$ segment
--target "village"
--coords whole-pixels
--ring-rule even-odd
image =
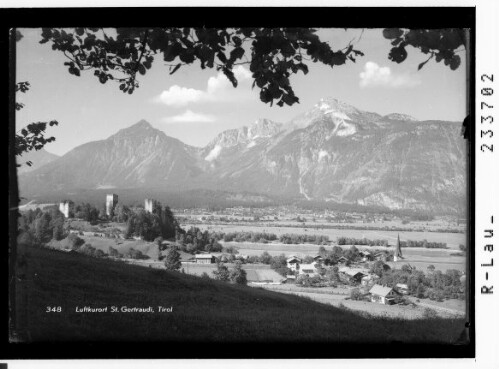
[[[399,233],[394,243],[383,240],[350,239],[358,243],[351,243],[349,238],[339,238],[335,241],[326,236],[303,234],[304,230],[297,227],[293,230],[302,234],[282,234],[278,237],[263,230],[258,234],[258,227],[230,233],[215,231],[210,226],[203,230],[190,223],[180,224],[176,235],[169,238],[145,236],[144,225],[132,232],[129,224],[139,222],[130,215],[126,222],[120,217],[127,208],[120,205],[116,194],[107,194],[105,208],[92,218],[87,217],[98,210],[87,206],[87,213],[82,213],[81,206],[66,200],[59,204],[58,211],[64,218],[64,227],[67,237],[60,240],[52,240],[45,246],[65,252],[79,253],[152,268],[165,269],[165,260],[170,250],[177,250],[179,257],[179,272],[203,277],[215,278],[220,268],[242,268],[247,286],[307,297],[316,301],[376,315],[386,315],[411,319],[431,314],[451,316],[464,314],[464,307],[466,275],[464,271],[443,268],[459,264],[439,264],[437,255],[450,250],[403,248]],[[155,200],[145,198],[143,207],[134,207],[129,214],[137,213],[146,218],[161,213],[161,205]],[[413,256],[414,252],[425,253],[434,260],[434,264],[425,264],[424,270]]]

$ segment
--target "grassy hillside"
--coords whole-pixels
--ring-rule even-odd
[[[15,309],[19,339],[31,341],[171,341],[284,342],[354,342],[387,343],[396,341],[426,343],[457,343],[462,332],[464,320],[446,320],[406,321],[375,318],[370,319],[326,305],[320,304],[304,298],[243,286],[238,286],[178,273],[152,269],[52,250],[35,248],[19,250],[18,259]],[[90,306],[95,307],[113,306],[144,307],[152,306],[157,311],[157,305],[174,308],[172,313],[75,313],[76,307]],[[47,306],[62,306],[62,313],[45,312]]]

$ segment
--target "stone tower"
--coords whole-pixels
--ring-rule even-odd
[[[154,200],[150,199],[145,199],[145,211],[149,213],[152,213],[153,211]]]
[[[106,197],[106,212],[107,216],[111,216],[114,209],[118,201],[118,195],[114,194],[107,194]]]
[[[59,211],[64,214],[65,218],[69,218],[70,202],[68,201],[63,201],[65,202],[60,202],[59,207]]]

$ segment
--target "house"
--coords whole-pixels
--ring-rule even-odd
[[[395,289],[398,292],[405,295],[408,294],[409,294],[409,288],[407,284],[403,284],[400,283],[396,284]]]
[[[383,252],[378,252],[374,254],[374,260],[386,262],[387,260],[386,254]]]
[[[299,274],[302,275],[307,275],[310,277],[316,276],[319,275],[316,267],[316,263],[312,263],[310,264],[301,264],[299,267]]]
[[[196,254],[195,257],[196,263],[201,264],[211,264],[215,262],[215,259],[213,255],[209,254]]]
[[[367,261],[371,261],[373,260],[373,256],[369,251],[365,251],[363,250],[359,252],[359,255],[362,257],[362,261],[366,262]]]
[[[287,259],[287,266],[290,270],[295,271],[299,269],[300,268],[296,266],[301,263],[301,259],[295,256],[292,256]]]
[[[339,258],[338,259],[338,263],[340,264],[344,264],[349,260],[346,257],[342,256]]]
[[[359,283],[363,280],[361,279],[369,274],[363,270],[359,269],[344,267],[343,267],[339,269],[340,280],[341,279],[346,282],[357,283]]]
[[[389,287],[376,284],[370,289],[369,293],[371,294],[371,301],[383,304],[393,304],[395,299],[396,295],[393,289]]]
[[[315,262],[323,262],[324,260],[324,258],[320,255],[318,255],[313,258]]]

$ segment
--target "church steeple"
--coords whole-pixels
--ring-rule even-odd
[[[398,258],[403,258],[402,255],[400,241],[399,233],[397,237],[397,242],[395,247],[394,260],[395,261],[397,261]]]

